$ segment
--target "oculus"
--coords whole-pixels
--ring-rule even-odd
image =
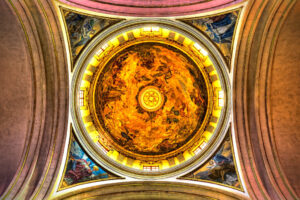
[[[221,143],[225,135],[228,124],[229,102],[228,96],[230,92],[229,81],[225,63],[216,49],[206,38],[189,26],[181,23],[162,19],[149,21],[141,19],[118,23],[97,36],[84,50],[77,61],[72,79],[72,118],[77,136],[85,149],[95,160],[119,173],[131,176],[144,178],[151,177],[164,177],[191,169],[196,163],[205,162]]]

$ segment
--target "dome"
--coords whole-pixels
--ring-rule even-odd
[[[168,20],[148,20],[144,19],[121,23],[108,29],[93,40],[81,55],[75,65],[75,70],[72,82],[73,98],[73,119],[77,136],[84,142],[84,146],[93,156],[122,174],[137,177],[166,177],[181,171],[190,170],[195,162],[204,162],[208,157],[210,152],[216,148],[224,136],[227,127],[229,103],[227,96],[230,90],[226,68],[222,58],[214,47],[206,38],[195,31],[190,26]],[[189,32],[183,31],[188,28]]]

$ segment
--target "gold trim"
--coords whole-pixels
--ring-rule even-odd
[[[57,7],[59,11],[58,11],[62,22],[60,22],[61,26],[65,36],[64,37],[65,40],[67,40],[67,46],[68,46],[67,50],[69,54],[68,55],[70,62],[70,71],[71,73],[74,69],[74,64],[76,61],[80,56],[87,44],[86,43],[75,58],[73,58],[72,48],[70,40],[69,32],[66,20],[65,11],[70,12],[98,19],[102,19],[115,21],[115,23],[110,24],[106,27],[105,27],[95,34],[87,43],[88,43],[99,34],[103,31],[116,23],[120,22],[121,21],[125,19],[123,18],[114,18],[105,16],[97,15],[94,12],[93,14],[87,13],[81,10],[80,11],[71,9],[71,8],[61,6],[63,5],[58,4]]]
[[[253,176],[261,193],[264,197],[266,199],[268,199],[266,195],[266,191],[263,189],[261,184],[259,180],[257,180],[261,178],[257,176],[256,170],[254,164],[252,153],[251,153],[248,151],[247,150],[248,157],[250,161],[250,166],[253,173]],[[249,42],[251,37],[252,39],[254,32],[253,34],[257,21],[257,19],[261,11],[266,3],[262,1],[259,6],[258,10],[255,15],[253,21],[251,25],[247,39],[246,47],[246,51],[249,51]],[[246,59],[244,61],[244,65],[242,66],[248,66],[248,59]],[[250,145],[252,149],[253,149],[251,144],[249,144],[249,140],[247,143],[248,149]],[[249,134],[250,133],[246,133],[249,131],[245,131],[246,135],[247,138]],[[251,184],[249,184],[249,185],[253,192],[253,188]],[[253,193],[256,198],[258,198],[257,197],[254,191]],[[249,179],[249,176],[247,176],[247,179]],[[245,119],[243,119],[244,121],[245,122]],[[250,5],[253,6],[253,5],[254,4]],[[247,123],[243,123],[245,124]],[[243,90],[244,92],[244,89]]]
[[[226,93],[226,98],[225,96],[226,101],[229,100],[226,103],[226,107],[224,111],[226,113],[221,113],[222,117],[222,121],[221,123],[227,127],[229,107],[230,107],[230,99],[228,96],[230,93],[230,87],[226,84],[230,84],[227,72],[227,68],[224,68],[225,64],[222,59],[222,56],[220,56],[217,50],[216,54],[219,55],[217,58],[215,54],[211,54],[210,57],[211,58],[213,63],[220,67],[220,70],[218,67],[217,71],[221,70],[221,86],[225,93]],[[112,159],[99,152],[97,152],[99,147],[98,148],[97,144],[92,144],[90,147],[88,144],[87,149],[93,153],[93,155],[98,159],[99,159],[107,165],[108,165],[114,168],[114,170],[118,170],[123,171],[119,168],[121,167],[122,168],[118,162],[112,163],[108,160]],[[220,138],[224,138],[224,134],[221,135],[215,135],[209,143],[209,147],[204,148],[207,150],[208,149],[216,148],[216,145],[220,143]],[[131,174],[131,170],[137,175],[138,176],[149,176],[144,174],[146,173],[144,172],[133,168],[131,169],[130,170],[128,166],[128,169],[123,169],[125,170],[127,175]],[[80,114],[81,111],[76,108],[76,102],[73,102],[73,111],[74,109],[76,114],[72,115],[72,119],[79,118]],[[134,25],[140,27],[142,26],[142,23],[139,21],[143,21],[143,19],[137,19],[137,24],[133,24],[135,23],[129,21],[127,22],[123,22],[125,26],[125,24],[130,24],[131,28]],[[93,143],[91,138],[83,134],[84,135],[80,135],[81,139],[84,140],[84,143]],[[81,131],[80,130],[80,129],[84,129],[83,125],[80,121],[80,123],[76,125],[76,134],[80,134],[77,131]],[[201,156],[197,156],[197,160],[201,160],[201,158],[205,157],[209,153],[210,155],[210,151],[208,152],[204,151]],[[210,51],[211,51],[215,52],[216,50],[213,44],[209,44]],[[147,24],[151,22],[156,25],[160,22],[156,21],[159,19],[154,19],[153,22],[149,18],[149,22],[147,22]],[[224,126],[220,126],[215,126],[223,133],[225,130]],[[169,23],[166,23],[166,19],[160,19],[164,22],[161,22],[163,26],[164,27]],[[190,164],[194,165],[195,159],[190,159],[192,160],[186,161]],[[78,69],[74,72],[79,73],[75,75],[77,76],[82,76],[82,71],[81,73]],[[201,38],[205,41],[199,40],[195,40],[201,43],[206,41],[205,37],[201,36]],[[79,87],[78,83],[73,82],[75,81],[76,80],[71,80],[73,81],[72,87],[74,84],[76,88]],[[178,26],[187,27],[187,26],[182,23],[177,22]],[[82,59],[84,60],[80,61],[86,65],[87,59]],[[193,34],[196,34],[196,38],[199,38],[198,34],[194,31]],[[72,98],[76,101],[76,91],[75,94]],[[153,173],[154,176],[160,176],[160,174]],[[97,52],[95,48],[89,51]],[[163,176],[166,176],[167,172],[164,172]],[[84,54],[89,54],[89,52],[84,52]],[[195,36],[190,35],[193,39]],[[171,24],[170,25],[174,23],[169,20]],[[218,140],[217,144],[214,142]],[[174,167],[175,170],[178,167]],[[175,173],[173,169],[172,173]],[[94,39],[98,39],[100,38],[96,38]],[[99,153],[101,154],[99,157]],[[170,169],[166,169],[164,170],[168,170]],[[181,171],[181,169],[177,170]],[[127,26],[126,31],[128,28]],[[122,26],[122,24],[119,25]],[[98,60],[97,57],[96,60]],[[188,37],[190,36],[185,36]],[[88,85],[90,84],[89,82]],[[224,83],[225,85],[222,84]],[[85,87],[87,86],[82,86]],[[181,164],[183,163],[178,163]]]
[[[206,3],[211,1],[213,0],[203,0],[200,2],[193,2],[182,4],[184,3],[180,4],[171,5],[167,5],[161,6],[163,5],[155,6],[150,5],[148,6],[143,6],[133,5],[129,5],[117,3],[109,3],[105,1],[97,0],[90,0],[92,1],[101,4],[107,4],[113,6],[127,7],[140,8],[166,8],[175,7],[190,6],[198,4],[201,4]],[[70,3],[71,3],[78,5],[74,2],[71,2],[67,1]],[[84,5],[80,4],[78,4],[82,6]],[[231,1],[230,3],[232,3]]]
[[[53,145],[51,149],[51,153],[48,166],[45,173],[43,180],[42,178],[42,183],[40,184],[38,189],[33,198],[34,199],[36,199],[43,186],[48,174],[50,167],[52,163],[52,160],[53,158],[56,145],[57,133],[57,126],[55,129],[54,139]],[[55,61],[58,67],[58,54],[56,48],[54,36],[53,32],[52,27],[49,20],[44,8],[41,2],[38,0],[37,2],[41,9],[47,22],[48,27],[50,32],[52,44],[54,49]]]
[[[54,4],[58,4],[57,5],[71,10],[76,11],[95,16],[111,18],[128,19],[128,20],[132,19],[143,18],[150,18],[148,17],[131,16],[127,15],[116,15],[103,13],[99,11],[99,12],[89,10],[81,8],[71,5],[64,3],[59,0],[52,0]],[[168,19],[175,19],[177,20],[185,18],[201,17],[203,16],[214,15],[219,13],[226,12],[229,10],[232,10],[243,6],[248,0],[244,0],[242,1],[229,6],[227,6],[224,8],[220,8],[212,11],[204,12],[199,11],[199,13],[190,15],[177,16],[165,17],[167,16],[159,17],[157,18]]]
[[[96,17],[100,17],[112,19],[119,19],[121,20],[129,18],[135,18],[133,17],[127,17],[116,15],[104,14],[104,13],[92,11],[84,9],[69,5],[58,0],[52,0],[53,4],[57,6],[58,7],[62,7],[64,9],[70,10],[70,11],[78,13],[83,13],[84,15]]]

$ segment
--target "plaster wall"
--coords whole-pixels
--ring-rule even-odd
[[[0,195],[10,183],[17,172],[24,149],[25,141],[27,136],[27,132],[30,131],[32,111],[32,76],[30,59],[29,59],[23,31],[16,17],[5,1],[0,1],[0,10],[1,16],[0,25],[1,29],[0,34],[0,81],[1,85],[0,106],[0,150],[1,154],[0,159],[0,175],[1,179],[0,190]]]
[[[290,183],[300,197],[300,179],[299,181],[300,173],[299,167],[300,153],[300,106],[300,67],[299,63],[300,59],[300,14],[300,2],[298,1],[290,12],[280,31],[278,41],[275,52],[273,65],[271,69],[270,79],[269,98],[271,127],[272,135],[275,139],[276,147],[280,163]]]

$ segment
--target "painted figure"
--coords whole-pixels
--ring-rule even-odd
[[[203,20],[203,22],[207,28],[207,30],[206,31],[210,33],[210,36],[213,41],[217,43],[231,43],[232,38],[234,31],[236,20],[236,16],[231,13],[227,14],[213,17],[206,19],[208,20]]]
[[[203,166],[186,177],[188,178],[212,181],[232,186],[239,188],[240,186],[235,166],[233,159],[231,147],[231,143],[229,138],[227,138],[222,146],[210,161]]]
[[[75,140],[73,140],[71,146],[70,150],[68,163],[66,169],[64,180],[64,186],[66,186],[82,182],[99,179],[108,178],[109,178],[109,174],[97,165],[89,158],[88,157]]]
[[[86,179],[92,175],[92,170],[89,166],[90,163],[83,159],[77,159],[71,158],[72,168],[69,170],[67,172],[65,176],[65,180],[68,184],[69,185],[74,184],[78,182],[82,179]]]
[[[215,180],[219,179],[220,181],[229,185],[233,185],[233,183],[237,181],[237,177],[235,173],[235,168],[234,163],[232,160],[232,159],[227,158],[219,154],[218,154],[212,159],[211,164],[209,167],[210,168],[208,172],[208,177],[214,180]]]
[[[206,18],[194,19],[190,20],[186,20],[186,22],[194,26],[198,29],[206,33],[216,44],[220,49],[229,62],[230,61],[231,53],[231,45],[235,27],[237,19],[238,12],[236,11],[234,12],[225,14]]]
[[[115,22],[115,20],[101,19],[91,17],[78,14],[77,13],[67,12],[65,15],[67,25],[69,34],[70,42],[72,53],[73,58],[74,58],[79,54],[81,50],[87,42],[89,42],[93,36],[102,30],[109,25]]]
[[[140,154],[149,155],[154,155],[167,153],[175,150],[179,148],[192,138],[197,131],[204,120],[207,108],[208,95],[205,80],[197,66],[191,59],[180,51],[168,45],[157,43],[145,43],[130,46],[117,54],[105,68],[99,78],[95,92],[95,108],[101,118],[101,124],[116,142],[120,146],[126,150]]]

